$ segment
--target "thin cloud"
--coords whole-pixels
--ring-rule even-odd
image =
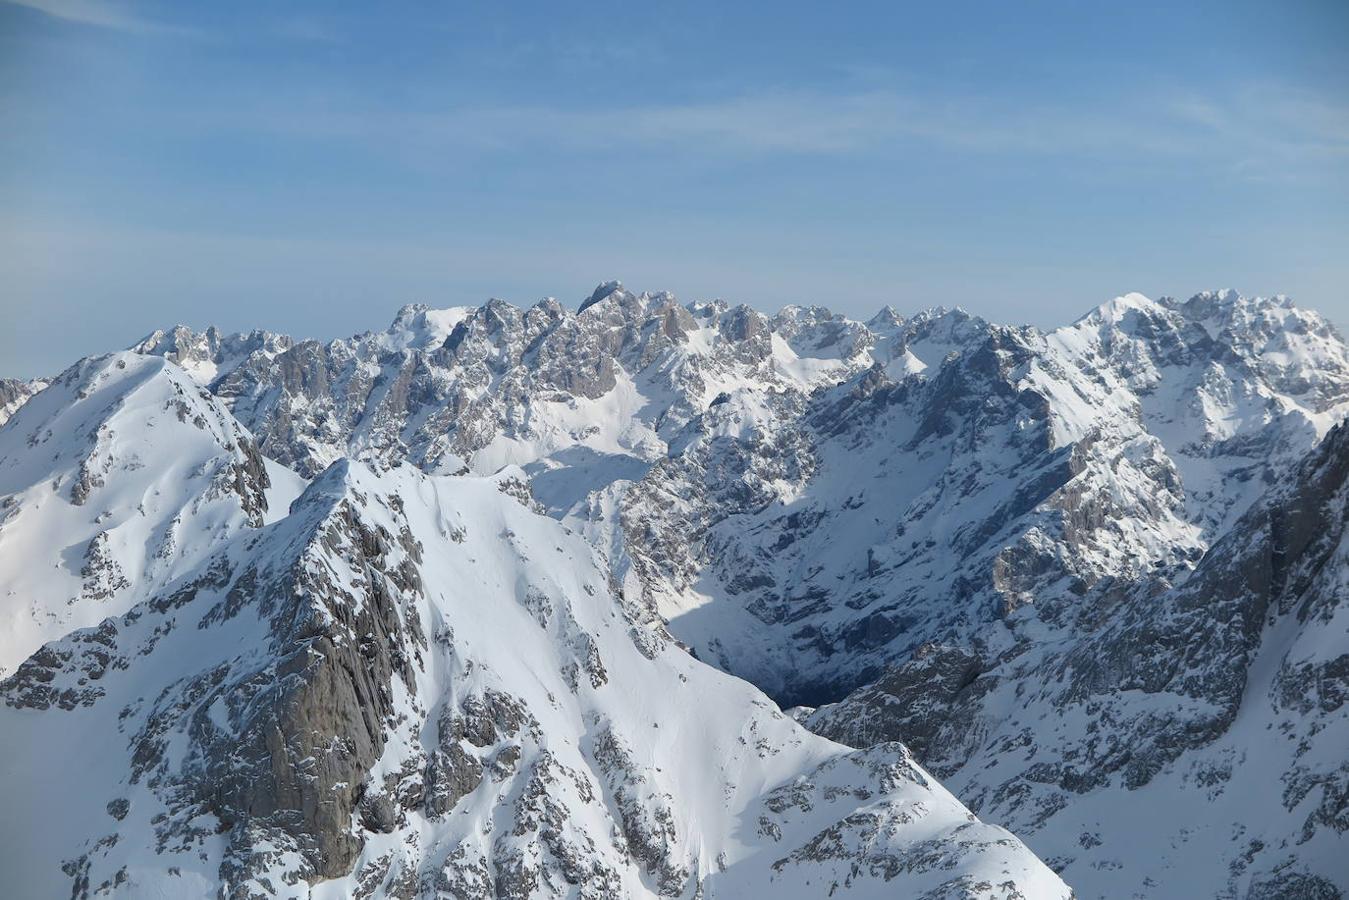
[[[268,98],[263,108],[246,101],[231,110],[227,104],[198,112],[197,127],[269,132],[282,139],[363,141],[391,150],[425,152],[430,158],[449,151],[473,152],[534,151],[540,147],[584,153],[618,150],[654,154],[673,152],[692,158],[783,155],[838,156],[883,155],[933,147],[963,153],[1087,159],[1105,164],[1196,164],[1240,178],[1310,178],[1341,171],[1349,150],[1349,107],[1326,99],[1286,93],[1273,86],[1253,86],[1220,97],[1158,93],[1104,101],[1090,108],[1042,106],[1008,107],[977,98],[930,98],[883,90],[850,93],[790,92],[752,94],[689,103],[581,108],[527,105],[457,106],[436,109],[392,108],[327,95],[321,103]]]
[[[180,34],[189,33],[190,29],[155,22],[140,18],[111,3],[100,0],[0,0],[1,2],[34,10],[64,22],[137,34],[172,33]]]

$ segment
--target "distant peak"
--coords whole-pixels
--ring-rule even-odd
[[[1130,310],[1151,311],[1161,308],[1162,304],[1152,299],[1140,292],[1129,292],[1116,297],[1102,305],[1101,309],[1108,312],[1118,314]]]
[[[1139,292],[1128,292],[1105,302],[1085,314],[1069,327],[1076,327],[1080,324],[1089,325],[1093,323],[1108,324],[1116,324],[1122,321],[1126,315],[1132,312],[1153,315],[1164,311],[1169,308],[1165,303],[1154,300]]]
[[[191,328],[183,324],[177,324],[167,329],[156,329],[145,336],[135,346],[140,352],[151,353],[167,352],[182,348],[191,343],[197,338],[196,332]]]
[[[1231,304],[1235,303],[1242,299],[1241,295],[1235,290],[1231,288],[1223,288],[1215,290],[1208,290],[1199,292],[1191,299],[1199,299],[1224,303]]]
[[[910,321],[919,322],[936,322],[946,320],[956,323],[971,321],[983,322],[982,318],[973,315],[961,306],[948,307],[944,305],[937,305],[922,309],[910,317]]]
[[[893,327],[902,324],[903,320],[903,316],[891,305],[887,304],[865,323],[869,327],[873,328],[880,327]]]
[[[578,310],[579,313],[598,303],[612,295],[624,291],[622,282],[618,280],[612,280],[599,284],[587,300],[582,303]]]
[[[1229,288],[1199,292],[1180,306],[1187,316],[1196,319],[1226,318],[1244,312],[1257,314],[1275,310],[1296,310],[1304,318],[1320,319],[1315,312],[1299,309],[1290,297],[1281,294],[1268,297],[1258,296],[1254,297],[1244,296],[1235,290]]]
[[[408,303],[399,308],[393,321],[393,325],[407,324],[415,321],[418,316],[424,314],[429,308],[426,304],[418,303]]]

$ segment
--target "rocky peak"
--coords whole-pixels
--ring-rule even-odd
[[[881,332],[899,327],[904,322],[904,318],[892,305],[886,305],[865,323],[870,330]]]
[[[578,307],[578,314],[614,295],[625,295],[626,293],[621,282],[617,280],[600,283],[589,297]]]
[[[4,424],[29,398],[47,386],[47,381],[42,379],[27,381],[18,379],[0,378],[0,427]]]

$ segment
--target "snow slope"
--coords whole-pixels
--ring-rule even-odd
[[[0,431],[0,675],[11,671],[44,643],[122,612],[201,561],[236,531],[260,525],[267,511],[268,474],[250,436],[215,399],[175,365],[131,352],[80,361],[22,406]]]
[[[197,569],[126,613],[49,645],[0,686],[0,776],[11,812],[0,824],[0,861],[11,897],[43,897],[88,890],[112,896],[224,896],[573,897],[653,896],[1069,897],[1063,883],[1006,831],[979,823],[895,744],[855,752],[805,731],[752,687],[696,662],[657,632],[632,624],[610,594],[607,565],[580,536],[526,507],[522,473],[511,469],[494,478],[428,476],[404,466],[382,473],[341,460],[319,476],[278,523],[238,533]]]

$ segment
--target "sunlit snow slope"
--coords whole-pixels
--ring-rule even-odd
[[[529,508],[518,469],[490,479],[428,476],[405,467],[381,474],[342,460],[322,472],[278,523],[235,533],[197,566],[125,613],[47,645],[0,686],[0,779],[10,813],[0,823],[0,863],[9,896],[153,896],[430,897],[801,896],[1068,897],[1062,882],[1006,831],[979,823],[895,744],[855,752],[805,731],[749,685],[700,664],[655,631],[631,623],[611,597],[607,567],[582,538]]]

